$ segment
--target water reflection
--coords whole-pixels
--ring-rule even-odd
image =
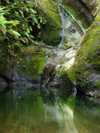
[[[45,120],[50,121],[57,121],[58,125],[59,125],[59,129],[58,133],[77,133],[77,130],[74,123],[73,111],[68,105],[64,104],[63,107],[62,105],[60,109],[58,105],[52,106],[50,106],[46,105],[45,110],[46,108],[45,116]]]
[[[74,113],[74,118],[75,124],[79,133],[100,133],[100,104],[94,104],[92,101],[92,104],[90,100],[81,98],[82,99],[78,98],[78,101],[77,99]]]
[[[78,100],[71,96],[68,97],[63,99],[60,94],[57,98],[53,97],[53,100],[48,101],[49,100],[46,96],[48,102],[46,104],[46,98],[44,102],[44,98],[45,97],[40,94],[38,89],[33,91],[32,90],[24,91],[26,90],[21,91],[19,90],[18,92],[13,90],[5,93],[0,93],[0,133],[99,133],[100,131],[100,125],[99,127],[100,119],[100,106],[95,105],[88,102],[80,98]]]

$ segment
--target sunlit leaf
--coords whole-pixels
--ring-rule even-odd
[[[17,37],[20,37],[20,34],[16,31],[12,29],[8,30],[9,33]]]

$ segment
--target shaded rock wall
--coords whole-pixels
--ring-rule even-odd
[[[96,0],[81,0],[79,1],[83,2],[88,9],[89,10],[92,12],[94,12],[92,11],[96,9],[96,4],[97,6]]]

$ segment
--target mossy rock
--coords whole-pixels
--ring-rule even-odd
[[[42,39],[46,44],[50,45],[53,45],[54,46],[59,44],[61,39],[60,37],[61,23],[60,18],[58,12],[58,8],[56,4],[51,0],[43,0],[41,4],[39,4],[43,6],[41,7],[40,7],[43,11],[46,16],[47,22],[46,26],[44,28],[43,26]]]
[[[95,77],[91,77],[93,80],[94,78],[94,82],[91,82],[90,78],[89,78],[91,74],[99,75],[100,73],[100,13],[98,16],[90,27],[87,31],[82,41],[79,49],[76,56],[75,67],[76,71],[77,85],[77,86],[81,86],[78,88],[82,89],[80,88],[88,88],[93,89],[100,88],[99,86],[98,88],[98,83],[96,82],[95,81]]]
[[[27,54],[23,60],[19,62],[19,64],[21,71],[27,75],[28,76],[32,78],[38,78],[41,73],[42,73],[44,66],[46,62],[45,58],[46,56],[46,55],[45,51],[40,49],[37,47],[32,47],[34,48],[31,47],[29,48],[28,48],[26,52]]]
[[[72,83],[74,81],[76,76],[75,77],[75,72],[74,65],[72,65],[67,71],[65,67],[62,67],[61,71],[60,72],[60,76],[63,81],[66,82],[67,78],[66,80],[66,76]]]

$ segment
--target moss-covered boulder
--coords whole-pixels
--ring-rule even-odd
[[[88,30],[87,31],[82,41],[79,49],[77,53],[76,60],[76,72],[77,84],[77,88],[80,92],[81,91],[87,95],[93,96],[96,97],[100,97],[100,14],[98,14],[95,20]]]
[[[15,89],[29,89],[33,87],[35,88],[36,86],[37,88],[39,87],[40,79],[39,77],[43,70],[44,66],[46,62],[45,56],[49,56],[48,53],[45,52],[45,50],[43,50],[37,47],[28,47],[30,48],[26,47],[28,48],[24,50],[24,52],[23,57],[18,60],[11,61],[4,63],[2,61],[2,65],[0,67],[0,91],[5,91],[9,87]]]
[[[60,71],[60,76],[63,81],[67,84],[68,84],[67,79],[68,79],[73,83],[76,78],[75,71],[74,60],[75,62],[76,49],[72,48],[71,48],[67,50],[66,51],[66,52],[64,56],[61,61],[61,65],[62,67]]]
[[[61,23],[60,18],[58,12],[58,7],[56,3],[54,1],[50,0],[35,0],[37,4],[37,8],[43,9],[42,10],[46,17],[47,23],[43,28],[42,30],[42,34],[40,35],[42,35],[41,39],[48,45],[50,45],[54,46],[59,44],[61,40],[59,33],[60,34],[61,27]]]

